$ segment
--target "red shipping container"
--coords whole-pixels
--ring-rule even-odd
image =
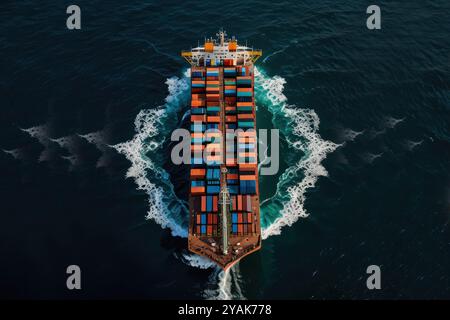
[[[196,232],[198,235],[201,234],[201,227],[200,226],[196,226]]]
[[[201,210],[202,212],[206,212],[206,196],[201,196]]]
[[[206,117],[203,115],[191,115],[191,122],[204,122],[206,121]]]
[[[238,224],[238,233],[241,234],[243,233],[243,225],[242,224]]]
[[[238,210],[240,211],[244,210],[242,208],[242,195],[238,195],[237,197],[238,201],[237,200],[238,206]]]
[[[247,213],[247,222],[249,223],[253,223],[252,217],[252,213]]]
[[[238,223],[243,223],[243,214],[242,213],[238,213]]]
[[[218,198],[217,196],[213,196],[213,211],[216,212],[218,211]]]
[[[217,225],[218,223],[218,214],[214,214],[213,217],[213,224]]]
[[[207,227],[207,235],[212,235],[212,226],[210,225],[208,226]]]
[[[196,214],[196,222],[198,225],[201,224],[201,218],[200,214]]]
[[[207,218],[207,224],[212,224],[213,222],[212,214],[210,213],[208,213]]]

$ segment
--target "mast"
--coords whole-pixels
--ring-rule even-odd
[[[230,197],[226,183],[226,178],[225,178],[227,170],[225,166],[221,170],[222,180],[222,184],[220,194],[219,204],[221,204],[221,210],[222,232],[222,242],[223,254],[226,255],[228,254],[228,208],[231,202]]]

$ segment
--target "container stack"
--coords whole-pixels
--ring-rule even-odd
[[[206,117],[206,74],[204,68],[193,68],[191,72],[191,114],[190,118],[191,122],[191,163],[192,167],[191,174],[191,193],[195,195],[204,193],[206,189],[205,185],[198,181],[204,178],[198,174],[199,170],[196,170],[202,166],[203,166],[203,151],[205,147],[204,142],[204,133],[206,129],[205,123]]]
[[[253,211],[254,211],[252,197],[248,195],[237,195],[232,197],[232,206],[231,221],[232,233],[235,235],[245,235],[257,232],[256,231],[255,218]]]
[[[195,233],[199,236],[218,236],[218,223],[219,219],[218,217],[219,213],[218,208],[218,196],[203,195],[203,196],[194,197],[193,200],[194,200],[193,207],[195,213],[194,224],[194,229]]]
[[[227,187],[231,197],[232,206],[230,220],[232,235],[247,235],[256,233],[256,217],[253,205],[253,199],[257,192],[257,149],[255,125],[255,115],[253,91],[253,76],[249,67],[237,67],[225,65],[222,70],[216,67],[197,67],[192,69],[191,138],[191,153],[192,157],[190,174],[191,182],[191,198],[193,209],[193,232],[199,236],[219,236],[218,223],[220,219],[218,207],[218,194],[220,193],[222,152],[221,114],[222,110],[221,103],[223,101],[225,114],[225,129],[243,129],[236,137],[233,133],[227,132],[225,164],[227,168],[226,179]],[[208,61],[209,66],[216,65],[217,61]],[[219,76],[223,70],[223,78]]]

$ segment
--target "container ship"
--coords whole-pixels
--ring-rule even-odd
[[[225,270],[229,268],[244,257],[261,248],[261,237],[257,153],[256,114],[254,96],[254,63],[262,54],[261,50],[239,45],[235,37],[228,38],[224,31],[219,31],[216,38],[205,39],[204,44],[180,53],[191,66],[191,111],[190,120],[191,146],[188,247],[191,252],[209,258]]]

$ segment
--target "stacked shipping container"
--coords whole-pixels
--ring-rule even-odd
[[[193,226],[195,234],[199,236],[218,236],[219,211],[217,205],[220,189],[221,137],[220,131],[210,130],[221,128],[221,102],[223,102],[226,129],[240,129],[245,130],[232,140],[232,146],[227,139],[225,160],[227,169],[226,182],[231,198],[230,219],[231,231],[232,235],[243,235],[257,233],[252,196],[256,194],[257,173],[256,140],[255,123],[255,113],[253,91],[253,75],[250,68],[245,66],[233,67],[224,66],[222,70],[223,78],[219,77],[220,72],[219,68],[194,68],[191,75],[192,79],[191,128],[191,200],[193,204],[195,218]],[[205,151],[205,159],[202,158]]]

